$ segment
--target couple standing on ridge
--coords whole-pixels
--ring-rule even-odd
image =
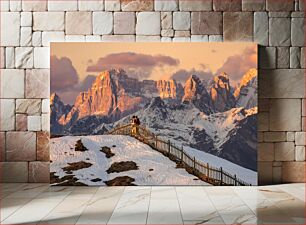
[[[131,132],[132,136],[139,135],[139,129],[140,121],[138,117],[134,115],[131,120],[132,127]]]

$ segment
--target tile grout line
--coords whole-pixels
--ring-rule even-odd
[[[111,214],[106,223],[107,224],[108,224],[110,220],[113,215],[116,208],[116,206],[117,206],[125,191],[126,187],[125,185],[121,194],[120,199],[119,197],[115,205]]]
[[[3,219],[1,215],[1,223],[11,216],[17,211],[22,208],[34,199],[28,199],[28,201],[24,204],[16,209],[9,215],[4,218]]]
[[[72,191],[61,200],[63,201],[61,201],[53,208],[49,211],[49,213],[44,216],[39,222],[40,222],[44,219],[48,217],[58,205],[62,203],[71,193]]]
[[[223,224],[226,224],[223,218],[219,212],[215,205],[211,199],[208,193],[206,192],[205,187],[202,187],[203,190],[206,194],[210,202],[213,206],[220,219],[223,221]]]
[[[146,220],[146,224],[148,224],[148,220],[150,207],[151,199],[152,190],[152,186],[150,186],[150,191],[149,200],[147,213]]]
[[[98,191],[99,190],[99,186],[96,191],[95,191],[90,199],[86,201],[86,205],[82,211],[80,213],[75,223],[76,224],[77,224],[79,220],[83,213],[89,205],[88,204],[94,197]]]
[[[180,203],[177,192],[177,187],[174,187],[176,195],[176,200],[177,200],[180,211],[181,218],[182,220],[182,224],[184,224],[184,220],[183,217]]]
[[[12,216],[17,212],[22,209],[26,206],[30,204],[29,203],[35,200],[36,199],[38,198],[36,197],[43,193],[48,189],[50,188],[46,188],[46,189],[42,191],[34,197],[31,198],[31,200],[16,210],[15,209],[14,214],[13,212],[10,216],[6,217],[6,219],[0,222],[3,222]],[[49,211],[51,211],[55,208],[53,208]],[[41,222],[39,221],[33,221],[36,222]],[[56,207],[59,203],[55,206]]]
[[[256,211],[252,210],[243,198],[238,195],[235,190],[233,190],[238,197],[245,205],[255,216],[258,223],[259,218],[258,220],[257,211],[258,207],[257,209],[257,203],[256,206]],[[256,194],[259,192],[258,187],[256,187]],[[267,199],[265,196],[265,200]],[[271,203],[270,201],[269,203]]]
[[[13,211],[11,214],[7,216],[3,219],[2,216],[0,217],[1,221],[1,223],[9,217],[15,213],[15,212],[23,207],[31,201],[33,200],[33,198],[29,198],[27,202]],[[19,191],[23,188],[28,186],[29,185],[25,185],[23,186],[22,184],[22,186],[13,192],[8,195],[10,195]],[[2,201],[7,198],[7,199],[10,199],[6,197],[9,197],[8,196],[4,197],[4,198],[0,200],[0,204],[1,202]]]
[[[2,200],[6,198],[10,195],[21,190],[23,188],[27,187],[29,183],[23,183],[23,184],[19,186],[21,187],[18,187],[15,191],[8,193],[4,198],[3,193],[4,191],[1,189],[0,195],[1,193],[1,199],[0,200]],[[1,185],[3,185],[6,183],[1,183]],[[0,188],[2,188],[1,186]]]

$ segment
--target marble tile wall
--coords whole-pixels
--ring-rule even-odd
[[[49,101],[49,43],[53,41],[120,41],[133,42],[156,41],[166,42],[185,41],[189,42],[252,41],[259,43],[259,83],[258,152],[259,184],[266,184],[305,181],[305,73],[304,10],[304,0],[298,0],[99,0],[71,0],[67,1],[49,0],[1,0],[0,75],[0,150],[1,181],[6,182],[48,182],[49,153],[48,127]]]

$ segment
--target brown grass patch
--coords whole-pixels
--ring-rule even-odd
[[[104,153],[106,156],[106,158],[110,158],[114,156],[116,154],[112,153],[110,148],[106,146],[105,146],[103,147],[102,147],[100,151]]]
[[[138,167],[136,163],[132,161],[124,161],[120,162],[114,162],[111,166],[106,172],[109,174],[110,173],[117,173],[133,170],[138,170]]]
[[[50,173],[50,183],[53,184],[57,183],[56,184],[55,186],[89,186],[85,184],[84,183],[78,182],[78,179],[72,175],[67,175],[61,178],[60,177],[55,175],[55,172],[51,172],[53,173]]]
[[[137,186],[133,183],[135,180],[135,179],[128,176],[123,176],[121,177],[117,177],[111,180],[103,182],[108,186]]]
[[[62,168],[65,172],[70,173],[72,171],[81,170],[79,169],[88,168],[91,166],[92,166],[92,164],[87,162],[81,161],[79,162],[68,163],[69,166],[67,166],[63,168]]]
[[[88,150],[83,144],[81,140],[81,139],[77,141],[75,145],[75,151],[79,151],[83,152]]]

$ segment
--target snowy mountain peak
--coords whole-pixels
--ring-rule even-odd
[[[200,78],[195,75],[191,75],[189,79],[186,81],[184,89],[184,95],[182,99],[182,102],[187,103],[191,103],[197,108],[201,111],[207,114],[213,113],[213,109],[211,103],[211,99],[204,85],[201,81]]]
[[[257,70],[255,69],[251,69],[243,76],[239,84],[234,93],[234,95],[237,101],[237,107],[241,107],[250,108],[257,106]]]
[[[160,97],[155,97],[157,98],[153,98],[150,103],[148,107],[149,108],[164,108],[165,106],[164,102],[163,101]]]
[[[244,75],[240,81],[240,86],[245,86],[249,84],[253,79],[257,78],[258,72],[257,74],[257,69],[253,68],[254,69],[251,69]]]
[[[129,123],[131,114],[137,115],[143,125],[147,126],[158,134],[184,145],[188,145],[229,160],[244,167],[256,170],[256,143],[257,85],[257,73],[256,69],[251,70],[242,77],[234,96],[229,77],[225,72],[214,77],[209,87],[196,75],[192,74],[183,86],[174,80],[139,80],[127,75],[123,69],[102,71],[87,91],[79,93],[74,104],[73,108],[64,104],[56,94],[51,95],[51,134],[101,134],[120,123],[124,124]]]

